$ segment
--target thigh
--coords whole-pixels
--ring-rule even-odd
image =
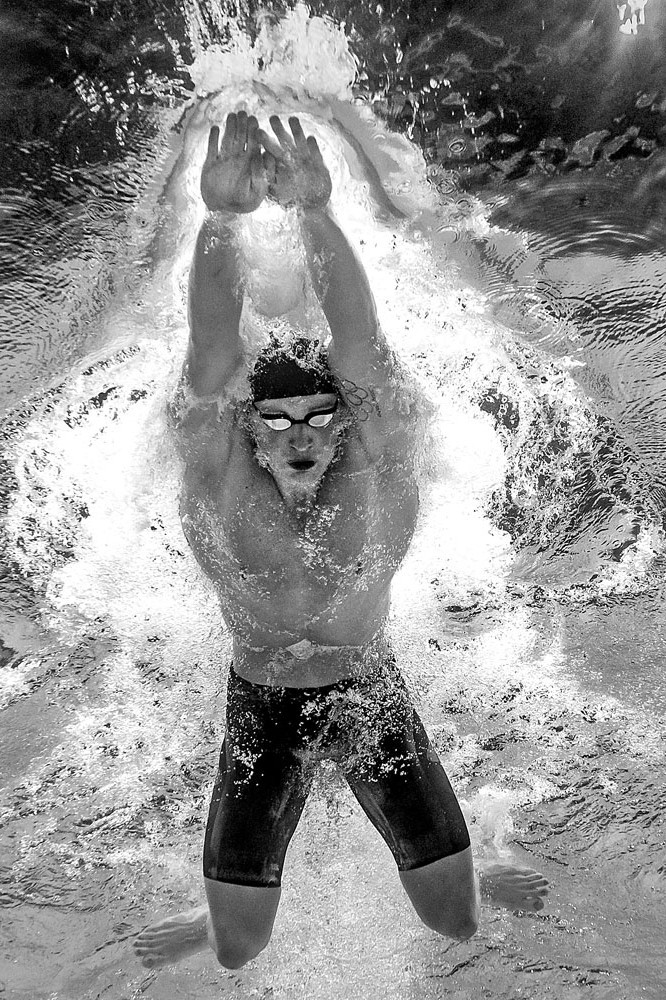
[[[289,726],[280,724],[275,712],[270,711],[270,692],[262,692],[262,698],[252,699],[252,686],[234,681],[230,685],[227,713],[227,730],[221,752],[219,766],[210,806],[204,846],[204,874],[208,879],[251,887],[279,887],[285,854],[302,812],[310,786],[310,775],[300,755],[289,747]]]
[[[402,872],[418,868],[457,854],[468,848],[470,843],[467,827],[458,802],[447,776],[417,714],[404,693],[402,712],[395,709],[387,715],[387,722],[380,730],[380,737],[374,740],[373,757],[361,768],[353,768],[344,775],[366,814],[386,842]]]

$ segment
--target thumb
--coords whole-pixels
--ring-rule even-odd
[[[250,162],[251,180],[253,189],[258,192],[260,191],[265,194],[268,188],[268,181],[267,174],[261,152],[258,148],[253,154]]]
[[[276,173],[277,163],[275,158],[270,152],[265,152],[262,157],[262,161],[266,178],[269,185],[274,183],[276,178]]]

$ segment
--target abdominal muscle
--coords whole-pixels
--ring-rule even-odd
[[[233,666],[236,673],[249,682],[262,685],[299,688],[316,687],[333,684],[343,679],[363,677],[373,673],[390,655],[390,648],[386,635],[385,620],[379,620],[375,623],[375,631],[352,637],[355,641],[348,644],[324,642],[304,637],[284,645],[253,645],[235,636],[233,644]]]

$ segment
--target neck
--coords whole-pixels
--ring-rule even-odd
[[[274,480],[288,510],[300,518],[304,518],[309,515],[316,501],[320,480],[308,486],[303,486],[285,481],[273,474]]]

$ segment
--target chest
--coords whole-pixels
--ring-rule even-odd
[[[308,512],[297,514],[286,506],[272,478],[267,473],[248,491],[239,491],[233,481],[225,485],[214,502],[213,518],[219,526],[219,538],[241,570],[253,574],[259,573],[276,583],[306,576],[311,586],[318,581],[333,585],[342,574],[362,572],[367,569],[382,542],[390,533],[391,509],[380,495],[375,477],[369,472],[351,473],[338,472],[331,474],[321,486],[314,503]]]
[[[332,591],[344,581],[369,582],[391,575],[404,556],[412,536],[417,509],[416,489],[411,479],[397,475],[381,478],[373,468],[356,471],[335,469],[323,481],[309,515],[297,518],[285,504],[270,473],[256,467],[243,474],[230,475],[213,484],[192,486],[183,496],[183,522],[188,539],[200,563],[220,583],[235,581],[236,586],[275,595],[280,590]]]

